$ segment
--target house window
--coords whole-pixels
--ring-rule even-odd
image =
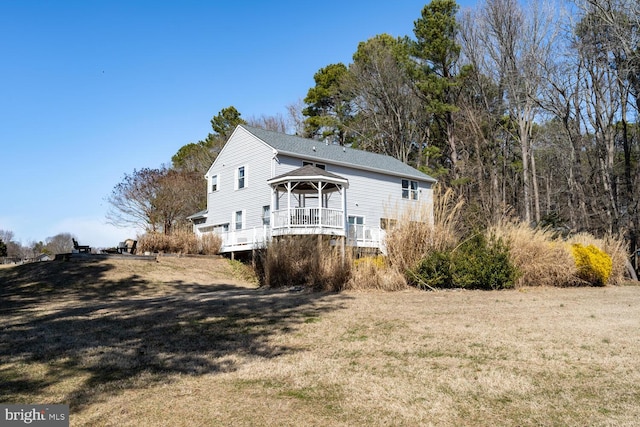
[[[416,181],[402,179],[402,199],[418,200],[418,182]]]
[[[237,189],[240,189],[245,188],[246,184],[246,171],[244,166],[237,168]]]
[[[310,165],[311,165],[323,170],[326,170],[326,165],[324,164],[317,163],[305,161],[303,161],[302,164],[303,166]]]
[[[390,230],[397,226],[397,220],[395,219],[384,218],[380,218],[380,228],[383,230]]]
[[[218,191],[218,177],[219,176],[215,175],[211,177],[211,192],[215,192]]]
[[[201,233],[211,232],[219,234],[223,232],[228,232],[229,230],[229,225],[230,224],[226,223],[224,224],[220,224],[209,226],[198,228]]]
[[[349,237],[358,240],[362,240],[364,236],[364,217],[360,216],[348,216],[349,232]]]
[[[262,207],[262,221],[263,225],[268,226],[270,225],[270,206],[268,205]]]
[[[235,214],[235,230],[242,230],[243,226],[243,211],[236,211]]]

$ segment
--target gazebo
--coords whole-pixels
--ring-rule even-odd
[[[349,180],[312,165],[306,165],[287,173],[270,179],[266,182],[272,187],[271,214],[271,228],[272,236],[291,235],[313,235],[346,236],[346,192]],[[339,201],[334,199],[340,197]]]

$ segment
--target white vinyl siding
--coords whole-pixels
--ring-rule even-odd
[[[271,203],[271,193],[266,181],[272,177],[271,170],[271,160],[273,156],[273,150],[240,127],[238,128],[231,140],[234,143],[225,145],[208,172],[208,176],[218,175],[218,191],[208,193],[207,206],[211,208],[207,220],[208,225],[230,223],[230,231],[235,230],[233,219],[235,212],[240,210],[244,211],[243,224],[243,229],[263,228],[262,219],[262,207]],[[237,172],[240,167],[245,167],[245,187],[240,191],[236,191],[237,181]]]

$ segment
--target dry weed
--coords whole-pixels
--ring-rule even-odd
[[[273,239],[259,257],[256,268],[261,279],[263,285],[274,288],[296,286],[302,286],[316,290],[335,291],[342,290],[349,279],[351,272],[351,264],[339,247],[330,245],[328,240],[320,236],[284,236],[277,239]]]
[[[221,238],[214,234],[206,234],[199,238],[191,230],[176,230],[170,235],[154,232],[150,232],[138,237],[138,252],[165,253],[194,254],[213,255],[217,254],[221,246]]]
[[[434,199],[433,208],[426,204],[419,204],[413,209],[408,209],[395,215],[398,220],[396,226],[388,231],[385,242],[390,263],[399,271],[403,272],[411,270],[429,251],[450,249],[457,244],[459,237],[456,231],[459,224],[460,212],[464,203],[462,199],[456,196],[454,191],[449,188],[444,191],[439,185],[434,188]]]
[[[529,286],[567,286],[575,284],[575,278],[576,268],[574,259],[568,246],[565,242],[554,239],[553,233],[544,229],[533,229],[523,222],[504,222],[488,229],[487,233],[503,240],[508,244],[510,260],[520,272],[520,276],[516,283],[516,287]]]
[[[407,288],[407,282],[405,276],[398,271],[395,267],[389,266],[385,263],[372,260],[368,258],[363,258],[355,262],[350,279],[346,285],[346,290],[363,290],[372,289],[386,291],[395,291],[402,290]]]

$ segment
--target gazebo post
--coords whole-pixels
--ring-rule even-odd
[[[343,264],[344,265],[346,258],[346,241],[348,234],[347,208],[346,191],[345,187],[343,185],[341,188],[341,194],[343,214],[343,219],[344,235],[341,239],[341,248]]]
[[[323,208],[322,193],[323,195],[322,189],[323,191],[322,185],[322,181],[319,181],[318,184],[318,225],[322,227],[323,226],[324,226],[323,221],[322,208]]]
[[[287,223],[289,230],[291,227],[291,182],[289,181],[286,186],[287,188],[287,202],[288,200],[287,207]]]

